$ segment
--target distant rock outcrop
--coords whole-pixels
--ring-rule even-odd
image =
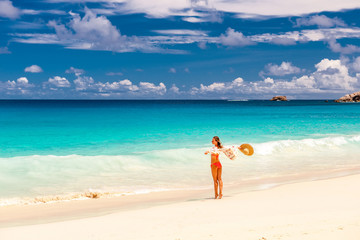
[[[286,97],[287,96],[277,96],[273,97],[270,101],[288,101]]]
[[[359,92],[351,93],[353,94],[348,94],[334,101],[337,102],[360,102],[360,90]]]

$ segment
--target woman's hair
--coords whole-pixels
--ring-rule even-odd
[[[223,147],[220,140],[218,136],[214,136],[213,138],[216,142],[217,149],[218,148],[222,148]]]

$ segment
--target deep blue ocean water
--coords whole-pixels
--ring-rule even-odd
[[[252,143],[255,148],[255,155],[242,161],[233,162],[223,158],[224,168],[229,164],[229,173],[224,176],[228,183],[235,184],[246,179],[262,177],[283,176],[322,170],[353,169],[360,167],[360,163],[357,159],[360,145],[360,104],[352,103],[342,104],[318,100],[314,101],[299,101],[277,102],[255,100],[251,101],[209,101],[153,100],[149,101],[45,100],[1,100],[0,108],[0,199],[18,198],[65,194],[95,190],[121,193],[142,192],[171,189],[206,187],[211,184],[208,166],[209,158],[203,155],[204,149],[211,147],[212,136],[218,135],[225,145]],[[188,171],[189,165],[191,176],[183,176],[184,171]]]

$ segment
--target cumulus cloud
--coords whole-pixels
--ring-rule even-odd
[[[27,67],[23,70],[26,72],[34,73],[38,73],[43,72],[42,68],[40,66],[36,65],[32,65],[32,66]]]
[[[69,70],[68,68],[65,72],[65,73],[69,73],[69,74],[73,73],[77,76],[79,76],[85,73],[86,72],[82,69],[79,69],[72,67],[71,66]]]
[[[74,80],[75,87],[76,91],[88,91],[90,92],[95,91],[98,89],[96,84],[94,84],[95,82],[93,78],[92,77],[77,75],[77,79]]]
[[[162,83],[161,82],[158,86],[153,83],[145,82],[140,82],[139,85],[140,91],[146,94],[149,93],[155,93],[159,95],[164,95],[166,92],[166,86]]]
[[[244,46],[253,45],[256,43],[249,38],[243,35],[243,33],[239,32],[237,32],[233,29],[232,28],[228,28],[225,33],[226,34],[221,34],[219,38],[219,43],[226,46]]]
[[[171,88],[170,87],[169,91],[175,93],[176,94],[180,94],[180,90],[174,83]]]
[[[104,16],[98,16],[85,7],[85,14],[83,18],[79,14],[71,13],[72,19],[65,25],[55,21],[50,21],[47,26],[54,28],[58,42],[69,48],[95,50],[100,50],[118,52],[132,52],[136,51],[149,52],[160,52],[159,48],[153,46],[149,43],[135,36],[130,37],[121,34],[119,30]]]
[[[230,82],[215,82],[209,85],[200,84],[200,88],[193,87],[190,91],[191,96],[192,95],[208,93],[212,93],[216,92],[218,93],[235,92],[243,86],[244,82],[243,78],[239,77]]]
[[[292,74],[296,74],[301,72],[301,69],[291,64],[293,63],[289,62],[283,62],[279,65],[278,65],[270,63],[265,66],[265,71],[260,72],[260,76],[268,75],[275,76],[282,76]]]
[[[310,74],[298,77],[294,77],[290,80],[280,79],[276,79],[268,77],[261,81],[255,81],[245,82],[242,78],[238,78],[230,82],[215,82],[208,85],[200,84],[200,88],[194,87],[188,92],[193,95],[205,96],[228,97],[245,96],[253,98],[256,97],[260,98],[269,97],[275,94],[289,94],[295,96],[300,96],[308,95],[316,98],[319,96],[329,96],[325,94],[342,94],[354,91],[360,87],[360,73],[355,73],[352,77],[349,73],[349,68],[342,62],[339,60],[324,59],[315,65],[315,71]]]
[[[337,52],[343,54],[351,54],[360,52],[360,47],[353,45],[349,44],[345,46],[344,47],[340,44],[334,39],[332,39],[328,41],[329,47],[333,52]]]
[[[357,57],[351,65],[352,69],[355,71],[360,72],[360,57]]]
[[[21,12],[18,8],[14,7],[12,2],[9,0],[0,0],[0,17],[12,19],[16,19],[16,18],[20,17]]]
[[[25,77],[21,77],[19,78],[18,78],[16,82],[18,85],[25,86],[29,84],[29,82],[27,78]]]
[[[296,27],[305,26],[309,26],[316,25],[319,27],[329,28],[332,27],[336,26],[345,27],[346,25],[344,21],[336,17],[334,18],[330,18],[324,15],[315,15],[313,16],[312,16],[301,18],[296,19]]]
[[[170,68],[168,72],[171,73],[176,73],[176,69],[174,68]]]
[[[329,89],[340,89],[353,90],[355,85],[358,83],[358,79],[349,75],[348,67],[347,67],[339,60],[334,60],[324,59],[315,66],[317,70],[312,74],[316,80],[318,88]]]
[[[101,92],[112,93],[117,92],[115,93],[126,92],[134,92],[139,91],[139,87],[133,84],[130,80],[126,79],[124,80],[122,80],[110,83],[111,82],[101,83],[100,82],[96,84],[99,88],[100,93]]]
[[[0,92],[4,92],[9,95],[14,95],[18,94],[22,95],[26,95],[31,93],[31,89],[35,88],[34,87],[34,85],[30,83],[26,77],[21,77],[14,81],[0,82]]]
[[[71,85],[69,81],[66,78],[58,76],[56,76],[52,78],[49,78],[47,82],[44,83],[44,86],[48,86],[53,89],[56,88],[69,88]]]
[[[274,84],[272,83],[274,83],[274,79],[273,79],[269,77],[268,76],[265,80],[264,78],[264,83]]]
[[[74,81],[75,91],[81,93],[82,95],[95,96],[111,97],[116,96],[137,97],[150,96],[161,96],[165,94],[167,90],[165,84],[161,83],[158,85],[148,82],[141,82],[137,85],[133,83],[128,79],[111,82],[96,82],[92,77],[83,75],[83,71],[79,71],[79,69],[71,68],[68,72],[74,73],[77,77]]]

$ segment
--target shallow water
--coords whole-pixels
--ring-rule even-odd
[[[238,160],[232,161],[222,156],[221,160],[224,167],[223,179],[228,186],[255,179],[268,179],[285,176],[290,178],[325,170],[332,171],[344,168],[344,173],[350,174],[360,167],[359,155],[360,151],[360,104],[342,104],[320,101],[298,101],[280,102],[258,101],[84,101],[0,101],[0,206],[14,202],[24,202],[24,198],[32,199],[39,196],[60,198],[82,198],[85,192],[97,192],[113,194],[132,194],[175,189],[195,189],[211,187],[211,177],[209,167],[210,158],[202,153],[211,146],[211,138],[215,135],[219,136],[225,145],[251,143],[255,149],[255,154],[249,157],[239,154]]]

